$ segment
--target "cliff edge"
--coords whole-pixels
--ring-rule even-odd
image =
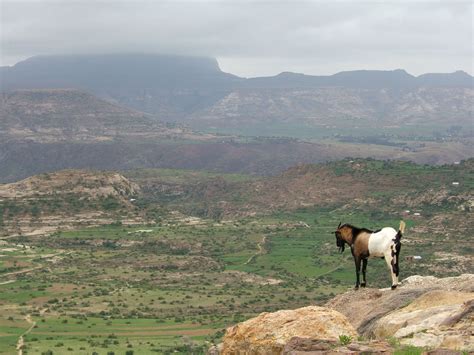
[[[387,289],[371,289],[351,290],[337,296],[328,302],[324,307],[310,306],[292,310],[283,310],[271,313],[263,313],[256,317],[228,328],[223,339],[223,343],[210,349],[209,354],[292,354],[357,353],[362,352],[391,353],[411,347],[418,347],[420,351],[448,350],[452,353],[474,351],[474,274],[464,274],[458,277],[438,278],[430,276],[412,276],[402,281],[400,287],[394,291]]]

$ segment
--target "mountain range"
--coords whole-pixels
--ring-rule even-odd
[[[202,57],[191,57],[151,54],[108,54],[106,55],[83,55],[39,56],[31,57],[12,66],[0,67],[0,71],[3,90],[23,88],[48,88],[75,87],[93,90],[103,90],[120,87],[125,88],[207,88],[211,89],[262,88],[306,88],[329,87],[348,87],[362,89],[380,88],[405,89],[416,87],[456,87],[473,88],[473,77],[462,71],[451,73],[431,73],[414,76],[401,69],[383,71],[379,70],[367,70],[345,71],[330,76],[315,76],[289,72],[283,72],[275,76],[250,78],[244,78],[221,71],[217,59]]]
[[[0,86],[2,91],[43,88],[75,88],[87,91],[112,102],[156,115],[162,120],[192,123],[194,127],[227,126],[265,122],[301,123],[315,125],[332,123],[350,125],[346,120],[363,120],[362,124],[383,126],[406,124],[435,123],[447,126],[472,123],[473,77],[462,71],[446,74],[432,73],[414,76],[401,69],[386,71],[369,70],[347,71],[327,76],[316,76],[287,72],[275,76],[246,79],[221,71],[216,59],[152,54],[109,54],[95,55],[35,56],[13,66],[0,68]]]
[[[35,174],[70,168],[116,169],[121,170],[158,167],[200,169],[223,172],[262,174],[275,174],[297,163],[314,163],[349,157],[372,157],[382,159],[406,159],[421,163],[451,163],[472,156],[472,111],[474,99],[471,76],[461,72],[450,74],[428,74],[415,77],[402,70],[344,72],[324,77],[285,73],[273,77],[245,79],[221,71],[215,59],[170,56],[129,54],[124,55],[32,57],[11,67],[0,68],[0,181],[9,182]]]

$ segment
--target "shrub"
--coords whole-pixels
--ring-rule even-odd
[[[349,344],[352,342],[353,338],[350,336],[342,334],[342,335],[339,336],[339,340],[341,344],[342,345],[344,346]]]

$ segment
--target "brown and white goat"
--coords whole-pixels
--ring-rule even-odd
[[[401,246],[401,240],[405,227],[405,223],[401,220],[398,232],[389,226],[375,232],[365,228],[358,228],[349,224],[340,224],[335,232],[336,238],[336,244],[342,254],[344,250],[346,242],[351,247],[351,251],[354,258],[356,271],[356,283],[355,288],[358,290],[359,286],[366,287],[366,272],[367,262],[369,257],[380,257],[384,258],[390,270],[392,279],[392,290],[396,288],[398,284],[399,266],[399,257]],[[362,268],[363,282],[360,284],[360,276],[361,262]]]

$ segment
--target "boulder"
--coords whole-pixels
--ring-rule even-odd
[[[309,306],[293,310],[283,310],[272,313],[263,313],[256,317],[228,328],[223,340],[223,346],[221,354],[282,354],[287,344],[295,338],[310,339],[309,343],[313,347],[319,346],[324,348],[331,344],[337,344],[340,335],[345,335],[353,338],[357,338],[357,333],[346,317],[334,310],[328,308],[315,306]],[[299,340],[300,343],[305,343],[305,340]]]

